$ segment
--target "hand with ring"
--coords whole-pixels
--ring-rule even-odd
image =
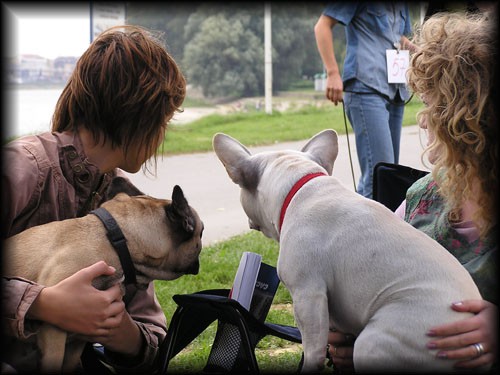
[[[456,322],[431,328],[427,335],[434,338],[426,344],[429,349],[437,349],[437,358],[457,360],[455,367],[466,369],[473,369],[482,366],[490,366],[496,361],[498,312],[497,306],[485,300],[465,300],[452,304],[452,308],[456,311],[474,313],[475,315]]]
[[[336,368],[346,370],[351,369],[349,370],[354,370],[353,359],[353,346],[355,338],[353,335],[344,333],[339,331],[329,331],[328,338],[329,352],[331,361],[335,366]]]
[[[484,347],[481,343],[477,343],[472,345],[476,351],[477,353],[476,357],[479,357],[483,355],[485,351],[484,352]]]

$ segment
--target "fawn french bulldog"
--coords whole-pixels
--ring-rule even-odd
[[[30,228],[5,240],[3,251],[3,276],[22,277],[46,286],[52,286],[82,269],[102,260],[116,269],[114,276],[104,276],[94,279],[93,284],[97,289],[103,290],[116,283],[130,282],[144,289],[154,280],[172,280],[187,274],[197,274],[199,270],[199,255],[202,248],[201,240],[203,228],[203,224],[195,210],[189,206],[181,188],[175,185],[171,200],[159,199],[144,195],[138,191],[132,196],[121,192],[84,217],[58,221]],[[41,373],[72,373],[78,365],[85,342],[71,337],[72,335],[46,323],[42,325],[37,336],[37,344],[40,349],[41,356],[39,364]],[[128,255],[121,254],[122,250],[116,250],[109,237],[116,236],[116,227],[123,237],[118,239],[128,250]],[[113,183],[120,184],[120,178],[114,178]]]

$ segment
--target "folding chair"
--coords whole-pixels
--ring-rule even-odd
[[[397,209],[406,196],[406,191],[414,182],[428,174],[429,172],[402,165],[383,162],[379,162],[374,166],[373,181],[373,199],[383,204],[394,212]]]
[[[213,345],[203,372],[208,373],[259,373],[259,368],[255,354],[255,347],[264,336],[271,335],[297,343],[301,343],[301,336],[298,328],[259,321],[238,302],[228,298],[230,289],[213,289],[190,294],[174,295],[173,299],[179,305],[172,317],[166,338],[160,347],[159,360],[163,361],[161,368],[161,374],[166,374],[170,360],[188,345],[214,321],[219,321]]]

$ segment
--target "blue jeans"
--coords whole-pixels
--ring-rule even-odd
[[[361,173],[357,188],[357,193],[372,199],[373,171],[374,166],[379,162],[399,163],[399,156],[401,132],[404,109],[403,103],[395,104],[378,94],[374,93],[362,93],[344,92],[344,102],[347,116],[354,131],[358,160],[360,165]]]

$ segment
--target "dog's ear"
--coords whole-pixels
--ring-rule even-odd
[[[311,138],[301,151],[308,154],[320,165],[325,168],[329,175],[331,175],[333,170],[333,166],[338,154],[338,140],[337,133],[331,129],[326,129]]]
[[[125,193],[130,196],[145,195],[126,178],[119,176],[113,178],[108,187],[105,194],[107,200],[109,200],[116,196],[119,193]]]
[[[175,227],[181,228],[186,234],[191,235],[194,233],[195,227],[195,219],[191,209],[186,199],[180,186],[175,185],[173,189],[172,198],[171,204],[166,206],[165,210],[168,218]]]
[[[247,189],[251,189],[258,185],[259,179],[258,168],[250,161],[251,153],[245,146],[235,139],[223,133],[216,133],[213,138],[213,148],[217,156],[224,166],[229,176],[233,182]]]

